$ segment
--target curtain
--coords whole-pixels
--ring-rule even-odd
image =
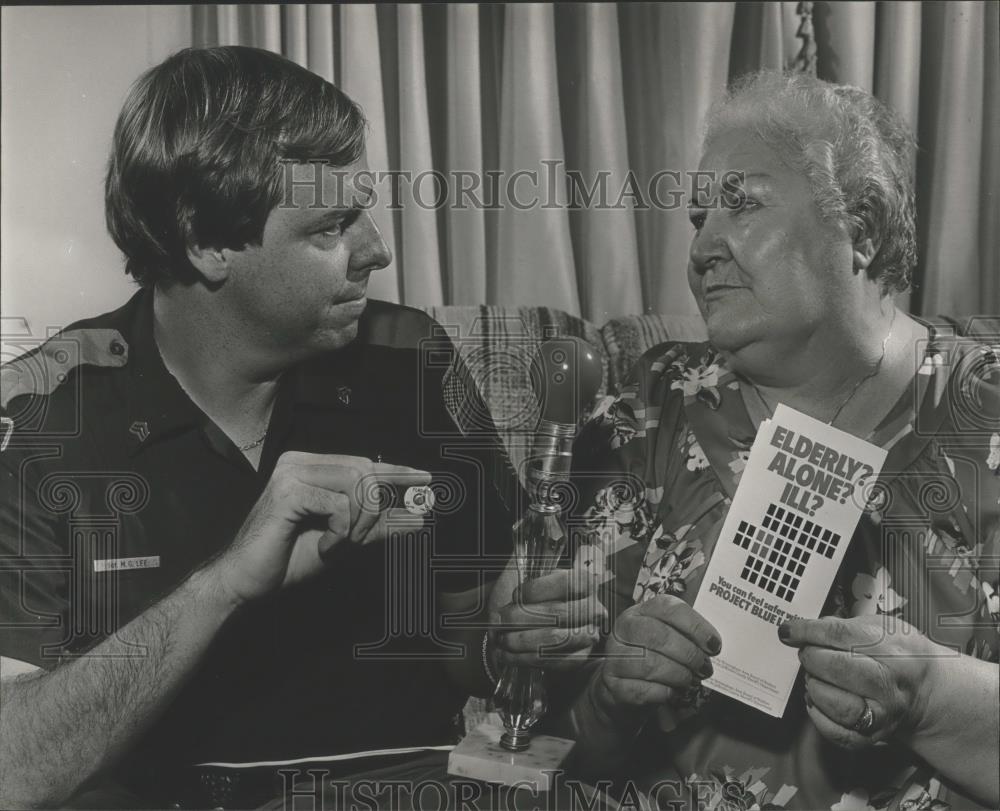
[[[915,313],[961,315],[1000,312],[1000,251],[997,191],[1000,186],[1000,23],[997,2],[693,3],[660,4],[199,5],[192,9],[195,45],[248,44],[277,51],[336,83],[363,107],[371,124],[367,158],[373,170],[406,170],[413,182],[400,184],[400,206],[391,206],[383,194],[374,215],[395,255],[394,264],[371,277],[372,295],[417,306],[453,304],[547,305],[601,323],[614,316],[651,312],[683,315],[697,312],[684,277],[691,231],[683,205],[669,205],[691,183],[683,173],[697,169],[701,123],[708,106],[731,78],[763,67],[808,70],[825,79],[864,87],[899,110],[917,133],[919,261],[913,292],[903,300]],[[663,170],[681,171],[678,183]]]

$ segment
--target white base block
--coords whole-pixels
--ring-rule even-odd
[[[559,770],[576,741],[545,735],[534,736],[528,749],[521,752],[511,752],[501,747],[499,742],[503,729],[487,721],[479,725],[458,744],[450,754],[448,762],[448,774],[471,778],[486,782],[507,785],[521,784],[533,786],[535,791],[546,791],[551,788],[553,772]]]

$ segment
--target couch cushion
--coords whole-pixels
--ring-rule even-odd
[[[697,342],[707,340],[707,332],[701,316],[666,315],[650,314],[644,315],[618,317],[610,320],[599,330],[609,358],[609,390],[618,390],[626,377],[643,353],[654,346],[668,340],[691,341]]]

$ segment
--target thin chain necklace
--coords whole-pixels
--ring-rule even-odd
[[[268,408],[264,420],[264,424],[263,432],[255,439],[249,443],[237,446],[240,452],[246,452],[255,449],[264,443],[268,433],[271,415],[273,411],[274,403],[273,397],[271,403]]]
[[[882,367],[886,354],[888,343],[892,336],[896,312],[894,308],[888,332],[882,342],[880,356],[873,370],[858,380],[847,397],[841,403],[827,423],[832,427],[843,410],[853,398],[864,383],[878,375]],[[773,410],[769,405],[757,385],[751,380],[747,378],[768,414],[773,415]]]
[[[247,444],[238,446],[238,449],[242,452],[249,451],[261,445],[265,441],[267,434],[269,428],[265,427],[264,431],[258,438]]]
[[[254,449],[263,444],[268,433],[270,420],[274,405],[273,397],[264,420],[264,430],[257,438],[246,444],[236,446],[240,452],[246,452]],[[201,407],[176,375],[161,353],[161,358],[167,370],[175,380],[180,388],[195,405]],[[231,441],[235,444],[235,440],[230,437]]]

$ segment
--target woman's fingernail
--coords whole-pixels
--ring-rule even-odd
[[[721,650],[722,646],[721,641],[717,636],[713,636],[708,639],[707,646],[710,654],[714,655],[718,654]]]
[[[710,661],[706,661],[698,672],[698,675],[702,678],[709,678],[713,675],[714,671],[713,665]]]
[[[778,635],[780,640],[786,641],[790,638],[791,632],[790,626],[786,623],[782,623],[778,628]]]
[[[813,705],[813,701],[811,697],[807,691],[804,695],[805,695],[805,702],[807,706],[807,707],[811,708],[815,705]]]

